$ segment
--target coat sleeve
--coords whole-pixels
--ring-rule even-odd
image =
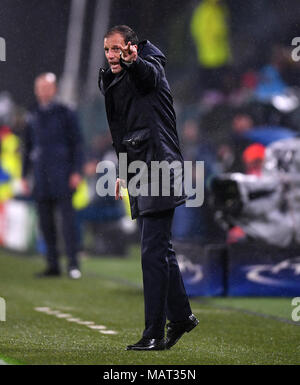
[[[139,88],[146,89],[152,89],[157,87],[160,81],[163,71],[163,67],[158,59],[152,56],[148,56],[144,59],[138,56],[136,61],[132,63],[129,67],[124,61],[125,60],[120,59],[120,64],[124,69],[128,71],[129,75]]]
[[[67,110],[67,130],[68,140],[71,152],[72,160],[72,173],[82,173],[84,158],[83,140],[81,132],[79,123],[79,119],[76,113],[71,110]]]
[[[31,127],[28,121],[24,128],[23,137],[23,142],[22,163],[22,177],[25,178],[28,176],[31,166],[30,153],[31,155],[32,148]]]

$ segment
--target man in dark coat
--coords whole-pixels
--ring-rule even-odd
[[[34,183],[33,195],[37,203],[41,231],[46,244],[47,254],[47,269],[38,276],[57,276],[61,273],[59,264],[56,235],[55,214],[55,209],[58,208],[62,217],[62,227],[68,261],[68,271],[70,278],[77,279],[81,277],[77,254],[77,242],[74,211],[72,204],[72,194],[81,181],[81,173],[83,158],[82,140],[79,128],[78,120],[74,112],[65,106],[54,102],[57,89],[55,74],[48,73],[38,76],[35,82],[35,93],[38,103],[37,107],[30,113],[24,135],[23,174],[24,187],[28,190],[27,177],[32,167]]]
[[[176,119],[169,87],[164,71],[165,57],[161,51],[148,41],[138,42],[135,32],[127,26],[116,26],[108,31],[104,40],[104,49],[109,66],[108,70],[100,69],[99,86],[105,97],[106,110],[114,147],[118,156],[122,153],[127,154],[129,162],[142,160],[149,167],[152,161],[166,161],[170,164],[175,161],[179,167],[183,165],[176,128]],[[135,344],[127,346],[127,350],[161,350],[172,347],[185,332],[192,330],[199,322],[192,313],[171,241],[171,229],[175,207],[185,202],[186,198],[184,193],[174,194],[174,186],[176,182],[175,171],[171,168],[169,180],[172,193],[166,195],[161,191],[162,182],[149,178],[148,185],[158,184],[160,191],[157,196],[135,196],[128,187],[132,217],[137,219],[141,234],[141,242],[145,313],[145,328],[142,339]],[[120,174],[116,181],[116,199],[122,199],[119,188],[123,182]],[[164,330],[167,317],[171,321],[167,326],[167,338],[164,340]],[[131,173],[128,178],[129,182],[135,176]],[[123,164],[119,164],[120,170]]]

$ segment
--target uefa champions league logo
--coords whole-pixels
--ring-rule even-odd
[[[179,266],[181,273],[182,273],[188,276],[187,281],[190,284],[195,284],[201,282],[204,276],[202,266],[198,263],[194,263],[187,258],[183,255],[178,253],[177,257]]]
[[[5,62],[6,60],[6,43],[4,38],[0,37],[0,62]]]
[[[293,287],[298,284],[297,280],[300,279],[300,257],[291,259],[287,259],[275,265],[253,265],[243,267],[247,271],[246,276],[247,280],[259,284],[276,287]]]
[[[5,298],[0,297],[0,323],[1,321],[5,322],[6,320],[6,303],[4,299]]]

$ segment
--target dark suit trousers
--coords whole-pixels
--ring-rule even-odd
[[[141,243],[142,263],[144,294],[145,316],[145,329],[143,333],[143,337],[154,338],[163,338],[166,320],[167,318],[172,322],[180,322],[186,320],[192,313],[177,261],[175,252],[172,247],[171,240],[171,231],[174,209],[173,209],[149,215],[139,216],[137,219],[141,235]]]
[[[62,219],[62,230],[65,246],[66,253],[68,258],[69,269],[78,267],[77,252],[77,234],[75,220],[75,215],[72,203],[71,196],[70,198],[58,199],[53,199],[38,201],[37,205],[39,217],[40,227],[47,249],[47,258],[48,266],[52,268],[59,268],[59,255],[57,247],[57,227],[55,221],[55,215],[56,207],[59,211]]]

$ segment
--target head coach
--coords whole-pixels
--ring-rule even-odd
[[[109,68],[99,70],[99,86],[105,98],[106,112],[115,150],[118,156],[122,153],[127,154],[129,162],[139,160],[149,164],[153,161],[183,162],[176,127],[176,120],[171,93],[165,74],[164,68],[166,60],[164,54],[156,47],[148,41],[139,42],[136,34],[129,26],[122,25],[111,28],[106,34],[104,40],[104,49]],[[163,196],[134,196],[129,193],[132,218],[136,218],[140,229],[145,312],[145,327],[142,337],[137,343],[127,346],[127,350],[162,350],[171,348],[185,332],[191,331],[199,322],[192,313],[171,241],[171,228],[175,208],[186,201],[186,194]],[[116,199],[122,199],[120,188],[122,182],[121,175],[116,181]],[[167,335],[165,340],[165,327],[167,318],[170,321],[167,326]],[[171,188],[174,183],[174,175],[170,174]],[[151,180],[150,184],[156,181]]]

